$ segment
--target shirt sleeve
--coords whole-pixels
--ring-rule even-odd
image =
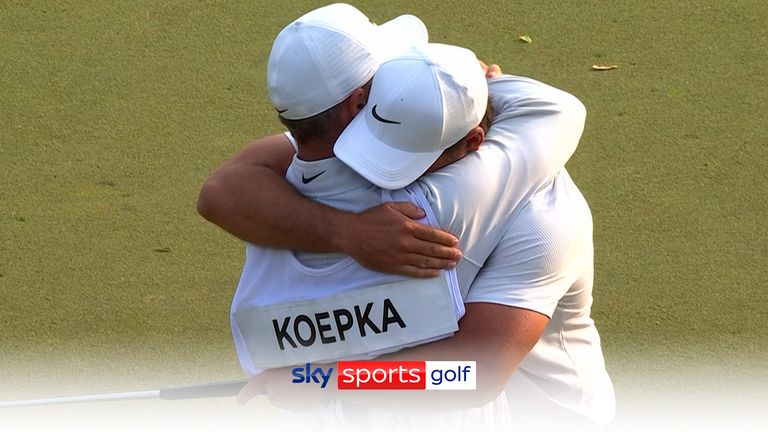
[[[567,271],[567,267],[559,266],[563,252],[558,243],[548,242],[541,236],[520,238],[502,244],[491,256],[478,274],[469,291],[465,303],[483,302],[499,304],[533,310],[551,318],[559,301],[575,281],[577,276],[574,272]]]
[[[582,133],[585,119],[585,108],[577,98],[563,91],[531,79],[506,75],[489,81],[489,89],[495,111],[493,122],[480,149],[461,160],[423,177],[418,181],[435,212],[441,226],[457,235],[465,258],[477,268],[483,264],[498,243],[509,221],[534,192],[552,179],[574,152]]]
[[[497,246],[471,286],[466,302],[488,302],[529,309],[543,314],[551,318],[559,302],[572,287],[591,286],[593,273],[592,219],[587,204],[564,170],[555,180],[536,193],[506,230]]]

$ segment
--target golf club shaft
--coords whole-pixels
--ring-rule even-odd
[[[173,400],[236,396],[248,381],[231,381],[189,386],[169,388],[158,390],[129,392],[109,393],[51,398],[14,401],[0,402],[0,408],[11,408],[35,406],[115,401],[124,400],[152,399]]]
[[[188,399],[221,397],[236,396],[248,382],[247,380],[239,380],[237,381],[229,381],[189,386],[161,389],[159,392],[159,398],[165,400],[173,400]]]
[[[0,402],[0,408],[9,408],[33,406],[53,405],[79,403],[100,402],[124,400],[147,399],[159,398],[161,392],[157,390],[153,391],[145,391],[99,394],[86,395],[40,399]]]

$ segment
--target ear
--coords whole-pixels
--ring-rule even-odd
[[[362,111],[367,103],[368,93],[365,88],[358,88],[351,94],[345,102],[346,108],[353,118]]]
[[[485,132],[479,125],[470,131],[465,137],[464,142],[464,147],[467,154],[478,150],[480,146],[484,140],[484,136]]]

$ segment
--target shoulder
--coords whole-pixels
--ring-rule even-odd
[[[587,204],[580,192],[568,175],[567,171],[563,169],[553,180],[537,190],[508,227],[500,243],[500,250],[506,251],[507,259],[524,261],[529,267],[525,270],[539,275],[565,271],[584,259],[587,255],[591,258],[592,246],[592,222],[591,213]]]
[[[504,231],[498,244],[470,288],[467,301],[472,302],[486,301],[528,308],[551,316],[558,301],[568,290],[575,281],[591,273],[593,252],[592,241],[592,222],[588,207],[582,197],[568,183],[567,173],[563,172],[552,182],[539,189]]]
[[[558,106],[575,114],[583,114],[586,110],[584,104],[574,95],[566,91],[528,77],[509,75],[502,76],[488,80],[489,92],[497,112],[506,108],[504,104],[529,105],[535,103],[543,104],[549,106]]]

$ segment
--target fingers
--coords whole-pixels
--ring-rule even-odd
[[[458,261],[451,259],[443,259],[425,255],[413,254],[408,254],[407,261],[411,266],[425,270],[436,270],[451,269],[456,267]]]
[[[423,209],[420,208],[412,203],[408,202],[393,202],[386,204],[391,208],[412,219],[417,220],[426,217],[426,214]]]
[[[431,226],[415,223],[409,226],[415,241],[409,242],[407,250],[412,254],[410,258],[420,255],[431,259],[430,263],[424,263],[410,262],[408,263],[423,268],[437,268],[441,269],[450,268],[450,264],[455,265],[461,258],[461,251],[457,248],[458,240],[453,234]],[[398,211],[405,212],[413,211],[415,209],[422,210],[410,203],[392,203],[398,206]]]
[[[418,266],[422,268],[439,268],[443,269],[452,268],[462,259],[462,253],[458,248],[441,245],[423,241],[417,240],[409,244],[407,250],[409,254],[405,261],[409,264]],[[422,260],[414,260],[421,257],[426,257],[430,259],[429,263]]]
[[[455,268],[462,256],[458,247],[458,239],[450,233],[418,222],[414,220],[425,216],[424,210],[409,202],[396,202],[374,207],[360,214],[356,222],[346,226],[353,234],[348,237],[355,240],[347,243],[348,247],[343,250],[353,257],[362,265],[372,270],[387,273],[395,273],[413,277],[435,277],[442,270]]]
[[[479,64],[480,64],[481,68],[485,74],[487,74],[489,66],[484,62],[482,60],[478,60]]]
[[[432,278],[440,275],[441,271],[455,268],[458,264],[458,260],[448,259],[441,259],[430,256],[415,254],[409,254],[405,257],[407,264],[401,265],[398,269],[398,273],[411,277],[420,278]]]
[[[450,233],[430,226],[419,224],[413,225],[413,235],[417,238],[429,242],[433,242],[452,247],[458,245],[458,239]],[[409,202],[392,202],[385,205],[412,219],[421,219],[427,216],[424,210]]]
[[[405,276],[416,278],[431,278],[436,277],[440,275],[440,270],[430,269],[423,269],[413,266],[405,265],[398,268],[398,274],[401,274]]]
[[[496,64],[487,65],[484,61],[478,60],[482,70],[486,78],[491,79],[489,78],[494,78],[501,75],[502,73],[500,66]]]
[[[414,237],[425,242],[433,243],[436,249],[434,255],[448,258],[448,255],[443,255],[438,251],[442,250],[445,251],[445,249],[440,247],[441,245],[453,249],[455,253],[459,250],[455,248],[458,244],[458,240],[453,234],[436,228],[420,224],[413,227],[413,233]],[[433,253],[426,251],[422,251],[421,253],[432,255]]]
[[[486,70],[486,78],[493,78],[498,76],[502,74],[502,72],[500,66],[496,64],[491,64]]]

